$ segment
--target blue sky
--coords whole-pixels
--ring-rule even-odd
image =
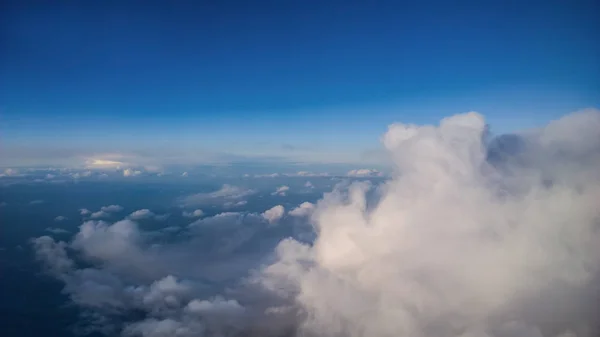
[[[379,149],[379,138],[390,122],[433,123],[448,115],[473,110],[483,113],[496,131],[505,132],[532,127],[577,109],[600,106],[600,28],[595,1],[480,1],[468,2],[428,1],[424,2],[286,1],[153,2],[149,1],[92,2],[68,1],[59,5],[42,2],[3,1],[1,6],[0,107],[1,166],[28,164],[76,164],[77,158],[100,153],[144,153],[168,162],[173,156],[203,162],[269,158],[283,161],[364,163],[368,154]]]

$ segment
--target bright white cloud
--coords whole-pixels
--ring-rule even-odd
[[[600,272],[599,211],[596,206],[600,194],[600,113],[594,112],[570,116],[522,137],[527,146],[508,170],[486,162],[485,123],[481,115],[470,113],[444,119],[438,127],[394,124],[382,139],[400,173],[383,186],[376,201],[368,198],[369,184],[357,183],[327,195],[316,207],[314,219],[319,236],[311,247],[292,240],[282,242],[278,250],[280,261],[265,270],[264,282],[269,288],[291,294],[309,318],[301,324],[302,334],[324,336],[479,336],[492,337],[591,336],[598,332],[593,308],[598,299],[594,289]],[[578,127],[583,120],[592,127]]]
[[[268,210],[267,210],[261,214],[263,218],[267,220],[270,223],[275,223],[281,219],[285,213],[285,208],[281,205],[277,205]]]

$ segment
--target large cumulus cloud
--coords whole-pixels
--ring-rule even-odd
[[[33,240],[38,257],[45,261],[49,272],[64,281],[73,301],[115,323],[115,331],[132,336],[327,336],[376,337],[399,336],[424,337],[590,337],[599,334],[600,208],[600,112],[588,109],[553,122],[543,128],[491,139],[482,115],[470,113],[445,118],[438,126],[392,125],[381,139],[395,167],[391,179],[377,187],[365,181],[339,186],[313,206],[306,204],[291,212],[287,222],[273,227],[260,214],[228,213],[197,220],[175,237],[152,241],[157,235],[141,231],[131,219],[110,224],[100,221],[85,222],[71,242],[58,242],[46,236]],[[304,218],[313,225],[314,239],[307,242],[297,231]],[[78,257],[86,260],[88,267],[78,266]],[[241,194],[236,190],[217,197]]]

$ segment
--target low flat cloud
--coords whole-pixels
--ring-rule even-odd
[[[61,228],[57,228],[49,227],[45,229],[48,232],[55,234],[64,234],[69,233],[69,231]]]
[[[128,217],[133,220],[138,220],[151,218],[155,217],[155,214],[151,211],[148,209],[139,209],[141,210],[137,210],[131,213]]]
[[[110,213],[114,213],[119,212],[123,210],[123,207],[119,205],[108,205],[110,206],[105,206],[101,207],[101,211],[107,212]]]
[[[256,191],[254,190],[226,184],[218,190],[207,193],[200,193],[194,194],[181,198],[180,202],[183,206],[190,207],[208,204],[222,204],[226,202],[236,202],[243,198],[247,197],[256,193]]]
[[[383,173],[375,169],[354,169],[356,170],[352,170],[347,173],[347,176],[352,177],[379,177],[383,176]]]

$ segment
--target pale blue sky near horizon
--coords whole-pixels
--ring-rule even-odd
[[[98,2],[65,2],[57,3],[6,1],[1,4],[0,115],[0,166],[34,163],[73,164],[72,157],[108,153],[157,152],[162,161],[171,152],[192,157],[207,153],[255,158],[272,157],[284,160],[314,162],[362,162],[361,154],[380,149],[379,138],[392,122],[430,124],[450,115],[473,110],[484,114],[495,132],[503,133],[538,126],[578,109],[600,106],[600,25],[595,14],[600,6],[594,1],[556,1],[426,1],[419,4],[403,1],[364,2],[352,1],[218,2]]]

